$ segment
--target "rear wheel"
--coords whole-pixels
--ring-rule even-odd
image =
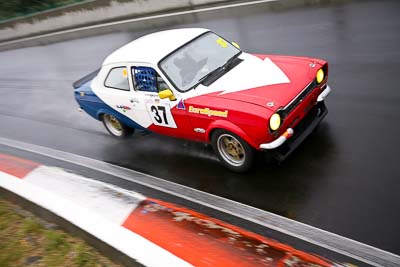
[[[132,135],[134,131],[134,129],[130,128],[125,125],[114,116],[109,114],[104,114],[102,117],[103,124],[110,134],[118,138],[126,138]]]
[[[251,166],[253,162],[254,154],[254,149],[246,142],[242,139],[236,135],[227,131],[223,130],[216,130],[212,136],[212,145],[214,150],[218,157],[226,167],[235,172],[244,172],[248,170]]]

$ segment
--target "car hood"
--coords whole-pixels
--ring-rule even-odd
[[[265,107],[273,111],[280,107],[285,106],[294,98],[314,79],[316,71],[322,64],[317,60],[309,58],[281,56],[253,55],[244,53],[239,57],[244,60],[238,65],[209,86],[200,85],[192,92],[196,95],[205,95],[212,97],[223,99],[228,99],[251,103]]]

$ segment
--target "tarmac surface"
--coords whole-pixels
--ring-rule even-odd
[[[400,193],[400,170],[398,153],[400,130],[400,95],[397,78],[400,65],[400,1],[365,1],[339,5],[313,6],[286,10],[264,11],[263,5],[219,11],[218,14],[205,13],[187,16],[184,20],[173,21],[163,28],[190,27],[207,27],[240,44],[243,50],[256,53],[300,55],[323,58],[329,61],[330,67],[329,83],[333,91],[326,100],[329,113],[316,132],[307,139],[290,158],[280,165],[260,162],[247,174],[232,174],[218,162],[211,149],[205,145],[156,135],[136,133],[133,138],[123,141],[111,138],[101,124],[84,113],[78,113],[71,83],[99,67],[105,57],[116,48],[146,33],[161,30],[155,27],[133,32],[127,26],[114,33],[28,48],[0,52],[0,136],[52,148],[109,162],[263,209],[400,255]]]

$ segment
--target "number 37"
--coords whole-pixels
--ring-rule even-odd
[[[168,122],[167,118],[166,109],[164,106],[153,106],[155,105],[151,106],[151,110],[153,113],[155,121],[161,124],[165,124],[168,125]],[[160,117],[160,112],[162,113]]]

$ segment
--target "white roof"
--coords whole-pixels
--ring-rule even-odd
[[[118,49],[111,54],[104,60],[103,65],[115,63],[132,62],[147,62],[156,65],[164,57],[179,47],[205,32],[210,31],[202,28],[184,28],[182,29],[178,29],[162,31],[146,35],[131,42]]]

